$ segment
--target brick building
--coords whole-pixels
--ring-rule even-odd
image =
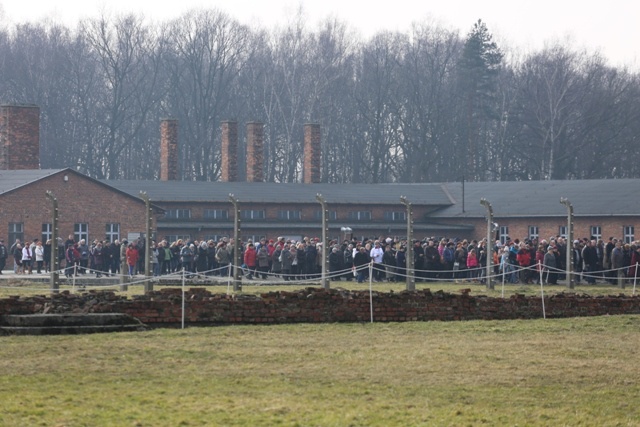
[[[11,244],[17,239],[31,241],[36,238],[46,241],[51,237],[52,229],[53,205],[46,195],[46,191],[51,191],[58,201],[58,235],[64,239],[71,234],[78,240],[106,239],[110,241],[144,234],[146,219],[146,205],[140,198],[120,191],[102,182],[93,179],[70,169],[59,170],[0,170],[0,237],[5,237],[5,243]],[[152,219],[153,227],[156,226],[155,215]]]
[[[561,196],[570,199],[575,209],[574,237],[617,237],[629,241],[636,240],[635,227],[640,218],[635,201],[640,200],[640,180],[545,181],[423,184],[325,184],[321,178],[321,130],[319,124],[306,124],[304,130],[303,184],[264,183],[263,124],[254,121],[246,125],[247,156],[238,156],[238,124],[232,121],[222,122],[221,166],[222,182],[193,182],[180,180],[178,122],[172,119],[161,120],[160,129],[160,180],[135,181],[117,180],[96,180],[70,169],[39,170],[39,122],[39,110],[34,106],[0,106],[0,235],[11,241],[19,236],[28,239],[47,237],[51,221],[51,204],[44,194],[48,189],[58,197],[60,208],[60,235],[114,240],[136,235],[144,230],[145,206],[139,196],[140,191],[146,191],[156,208],[152,219],[156,238],[217,239],[233,235],[234,210],[229,198],[230,193],[239,200],[242,239],[284,236],[295,238],[321,235],[321,206],[315,198],[320,193],[328,204],[330,238],[389,236],[406,237],[406,209],[399,199],[404,195],[412,205],[414,237],[443,236],[480,239],[486,236],[486,210],[479,202],[484,197],[493,203],[497,239],[566,235],[567,215],[565,206],[560,204]],[[246,168],[238,168],[238,158],[247,157]]]

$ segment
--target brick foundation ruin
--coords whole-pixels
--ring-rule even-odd
[[[213,294],[204,288],[191,288],[186,293],[186,324],[193,326],[247,324],[328,323],[339,322],[370,322],[370,305],[369,292],[314,288],[288,292],[267,292],[260,296]],[[541,297],[516,295],[504,299],[482,296],[472,296],[467,289],[460,294],[451,294],[440,291],[432,292],[428,289],[414,292],[373,292],[374,321],[381,322],[534,319],[543,318]],[[66,291],[53,296],[15,297],[0,300],[0,315],[14,314],[63,313],[126,313],[151,326],[179,326],[182,318],[182,292],[180,288],[168,288],[131,299],[105,291],[93,291],[81,294],[71,294]],[[546,317],[551,318],[563,318],[607,315],[640,314],[640,296],[592,296],[562,293],[545,297]]]

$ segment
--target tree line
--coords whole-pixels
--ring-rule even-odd
[[[136,14],[81,20],[74,29],[48,22],[17,24],[0,28],[0,102],[37,104],[41,110],[41,167],[50,168],[71,167],[96,178],[121,179],[156,179],[159,175],[159,122],[166,117],[179,119],[179,159],[181,179],[215,181],[220,175],[220,123],[224,120],[238,120],[242,152],[245,121],[265,122],[265,180],[277,182],[302,181],[303,123],[313,122],[321,124],[323,149],[322,182],[360,183],[617,178],[640,177],[640,82],[638,72],[609,65],[601,55],[557,43],[521,56],[496,43],[483,21],[476,21],[467,33],[419,22],[404,32],[380,32],[364,41],[345,23],[330,18],[311,29],[301,13],[282,28],[269,30],[247,27],[219,10],[198,10],[164,23],[148,23]],[[241,173],[244,160],[242,153],[239,158]]]

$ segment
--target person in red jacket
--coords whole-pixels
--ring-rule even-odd
[[[531,254],[529,244],[521,243],[520,248],[517,253],[516,257],[518,264],[521,269],[520,272],[520,279],[521,283],[527,284],[531,283],[531,272],[528,268],[531,264]]]
[[[244,256],[244,264],[246,265],[248,272],[247,278],[252,280],[256,269],[257,253],[255,247],[253,243],[249,243],[245,251]]]
[[[139,253],[137,249],[133,244],[134,243],[129,243],[126,252],[126,261],[128,266],[129,272],[129,278],[133,277],[135,271],[135,267],[139,257]]]

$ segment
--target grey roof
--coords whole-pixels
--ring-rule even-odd
[[[530,181],[490,182],[465,182],[465,193],[464,214],[462,210],[462,183],[444,183],[444,187],[456,203],[429,215],[434,218],[443,218],[486,217],[486,209],[480,202],[481,198],[486,198],[492,205],[495,217],[551,217],[566,216],[567,208],[560,203],[560,198],[565,197],[572,203],[575,216],[640,216],[640,179],[607,179],[601,180]]]
[[[146,191],[153,203],[186,202],[228,202],[230,192],[241,202],[260,203],[317,203],[316,194],[321,193],[328,203],[400,205],[400,196],[406,196],[412,204],[438,206],[442,208],[430,214],[430,218],[477,218],[486,216],[486,208],[479,203],[482,197],[491,202],[496,217],[557,217],[566,215],[566,207],[559,203],[561,196],[570,199],[576,216],[638,216],[640,212],[640,179],[606,179],[602,180],[529,181],[490,182],[465,182],[464,213],[462,209],[462,183],[402,184],[288,184],[274,183],[165,181],[93,180],[139,200],[140,191]],[[68,169],[19,170],[0,170],[0,195],[55,174],[67,171],[87,177],[76,171]]]
[[[142,191],[146,191],[151,201],[156,203],[167,202],[229,202],[229,193],[233,194],[239,202],[262,203],[310,203],[317,204],[316,196],[319,192],[328,203],[351,204],[386,204],[401,205],[400,196],[406,196],[411,203],[424,205],[447,206],[453,202],[441,184],[307,184],[273,183],[174,181],[146,181],[110,180],[104,182],[120,190],[136,196]]]
[[[100,185],[108,187],[126,197],[132,197],[141,203],[144,203],[139,194],[131,194],[123,191],[111,185],[111,181],[103,180],[97,180],[81,173],[70,168],[62,169],[49,169],[27,170],[0,170],[0,195],[17,189],[53,175],[64,173],[67,174],[75,174],[94,182]],[[152,203],[153,208],[158,211],[162,212],[164,210]]]
[[[65,169],[45,169],[41,170],[0,170],[0,195],[16,189],[33,182],[47,177],[63,171]]]

